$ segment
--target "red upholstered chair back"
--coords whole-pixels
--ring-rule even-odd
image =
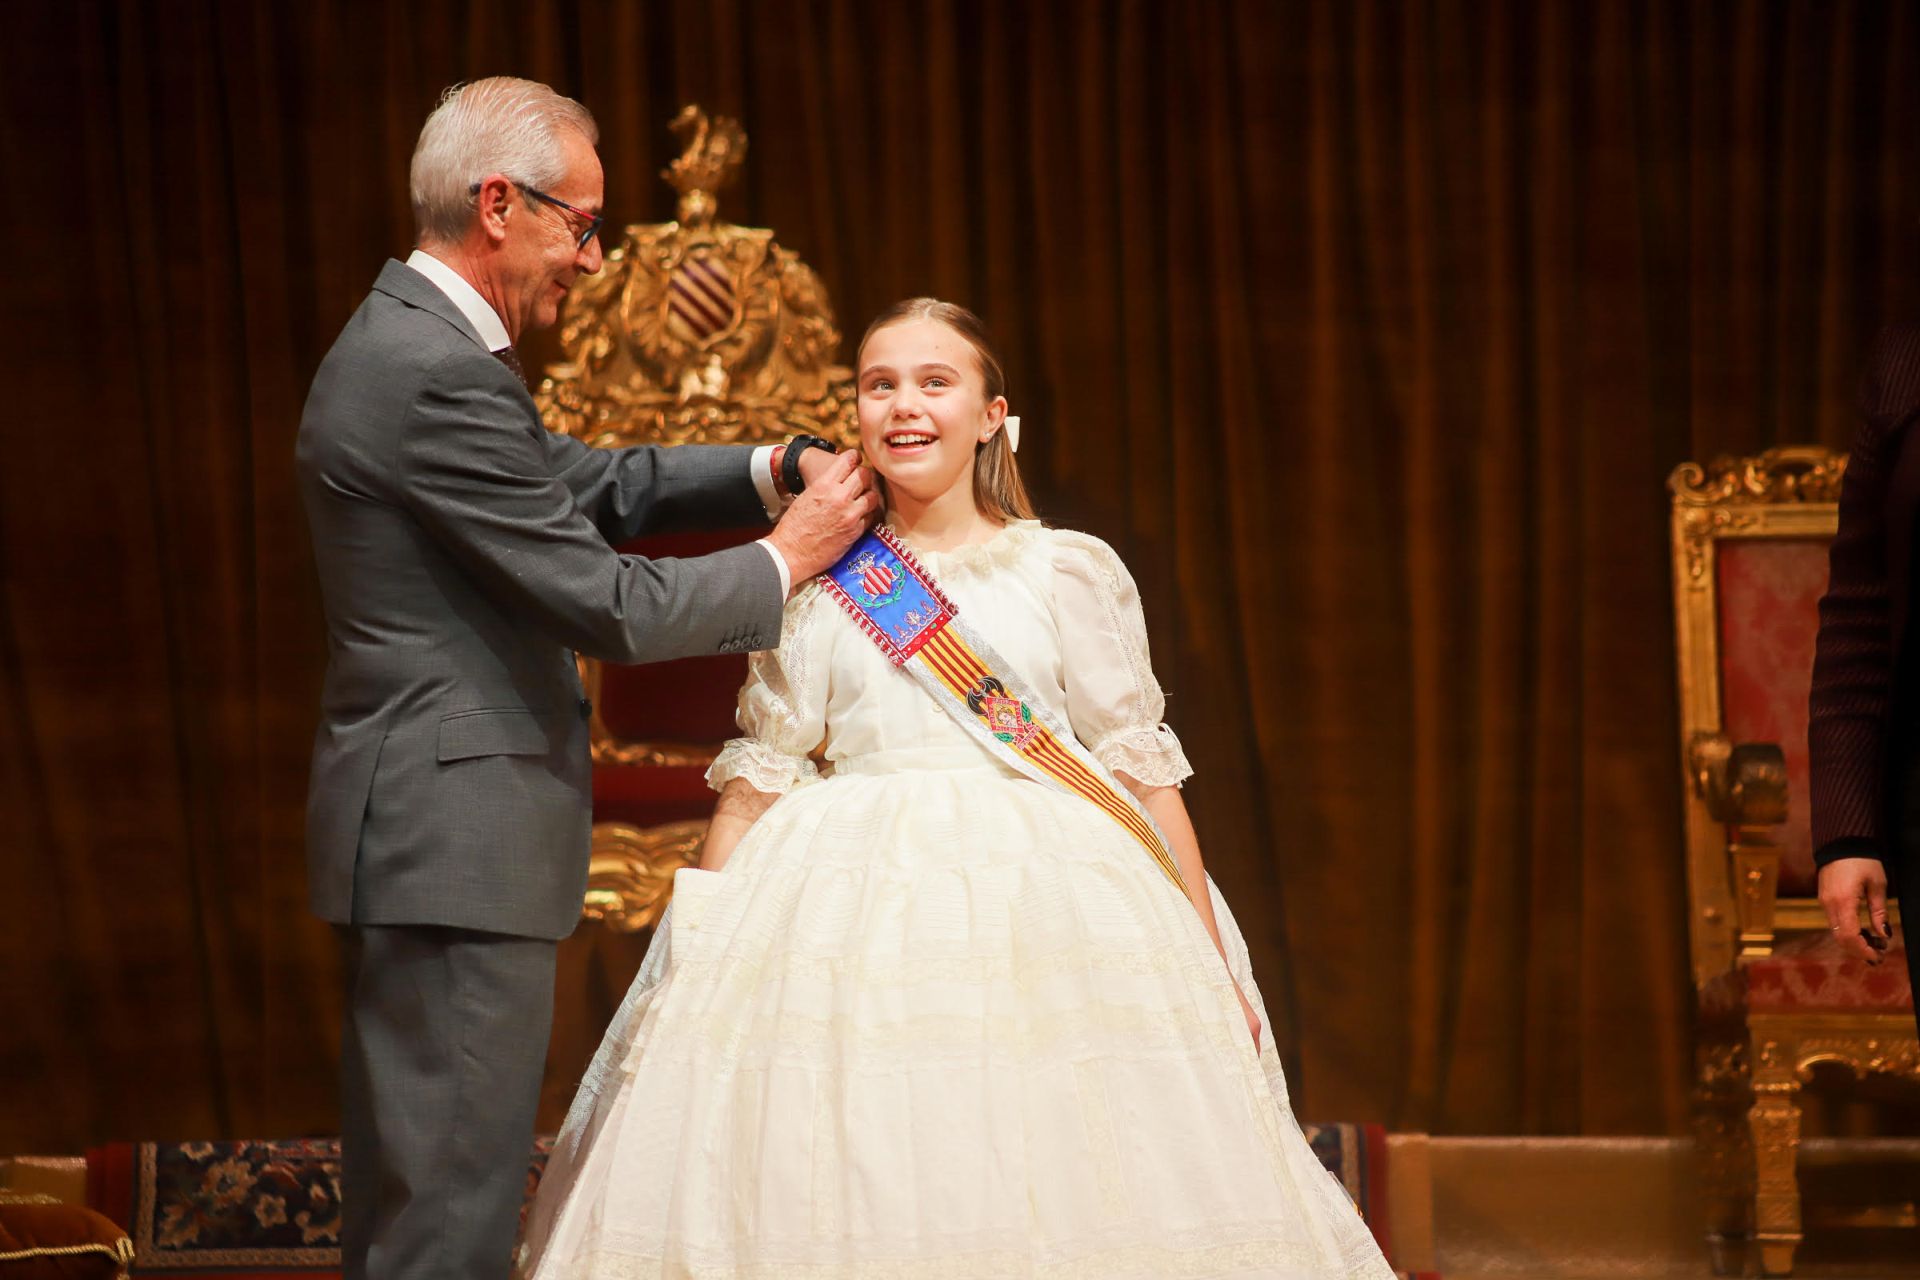
[[[594,687],[594,824],[620,823],[642,828],[709,818],[716,798],[704,781],[705,770],[726,740],[738,734],[734,717],[738,692],[747,674],[746,655],[730,654],[696,657],[639,666],[583,663],[583,675]],[[656,558],[698,556],[753,540],[766,532],[761,528],[711,533],[662,535],[634,540],[621,551]]]
[[[1781,853],[1777,894],[1784,898],[1812,898],[1816,892],[1811,840],[1807,735],[1809,691],[1820,598],[1827,584],[1827,537],[1782,537],[1723,541],[1716,558],[1719,638],[1719,668],[1724,732],[1732,742],[1774,742],[1784,751],[1788,788],[1787,820],[1775,833]]]
[[[1703,986],[1733,968],[1736,955],[1765,954],[1774,934],[1826,928],[1814,889],[1808,796],[1807,715],[1819,601],[1827,582],[1826,552],[1837,522],[1837,494],[1845,456],[1814,447],[1782,447],[1751,458],[1682,465],[1670,478],[1681,755],[1685,772],[1691,943],[1695,980]],[[1784,765],[1785,815],[1771,814],[1760,828],[1730,829],[1725,787],[1730,749],[1745,743],[1772,747]],[[1778,849],[1776,886],[1769,847]]]

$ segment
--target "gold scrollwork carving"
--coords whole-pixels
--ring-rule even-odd
[[[1705,589],[1709,559],[1708,553],[1713,539],[1724,534],[1754,527],[1758,518],[1750,512],[1720,508],[1688,508],[1681,517],[1688,581],[1697,589]]]
[[[1809,1078],[1812,1067],[1822,1062],[1835,1062],[1846,1066],[1857,1074],[1880,1074],[1920,1078],[1920,1039],[1871,1034],[1846,1036],[1822,1036],[1803,1039],[1795,1045],[1793,1055],[1796,1072],[1802,1080]]]
[[[634,932],[656,925],[672,893],[674,874],[682,867],[695,864],[708,824],[704,821],[687,821],[643,829],[624,824],[598,824],[593,832],[588,881],[582,912],[583,919],[598,922],[619,932]]]
[[[713,194],[730,183],[745,158],[748,143],[743,127],[728,117],[711,118],[696,105],[685,105],[668,127],[684,139],[684,151],[661,175],[680,193],[678,216],[682,222],[699,226],[710,222],[714,215]]]
[[[1718,457],[1704,467],[1691,461],[1678,466],[1669,478],[1669,487],[1677,504],[1705,508],[1736,504],[1828,503],[1837,501],[1847,459],[1846,455],[1817,445],[1777,446],[1750,457]]]
[[[689,106],[673,121],[686,149],[662,174],[680,192],[676,222],[629,226],[601,272],[574,287],[561,317],[559,341],[565,359],[550,365],[535,394],[547,426],[602,448],[644,443],[765,444],[806,432],[851,445],[857,437],[852,369],[835,362],[841,340],[824,286],[796,254],[774,243],[773,231],[717,222],[717,191],[733,179],[747,151],[746,135],[737,122]]]

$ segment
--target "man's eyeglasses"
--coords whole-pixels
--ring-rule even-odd
[[[605,220],[604,214],[595,214],[552,196],[527,184],[514,180],[514,185],[527,195],[585,220],[587,224],[576,241],[576,247],[583,249],[600,232]],[[482,184],[476,182],[470,186],[470,195],[478,195]]]

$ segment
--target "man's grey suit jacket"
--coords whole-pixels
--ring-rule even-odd
[[[323,592],[330,650],[310,783],[307,834],[311,907],[332,923],[445,925],[552,940],[568,935],[579,916],[587,869],[591,802],[587,714],[572,651],[623,664],[776,645],[782,604],[777,572],[765,548],[749,545],[694,560],[620,556],[608,545],[652,530],[743,527],[765,520],[744,448],[692,447],[599,450],[545,430],[526,387],[486,348],[454,303],[417,271],[391,260],[319,368],[300,425],[296,459]]]

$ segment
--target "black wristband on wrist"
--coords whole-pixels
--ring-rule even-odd
[[[819,448],[831,453],[837,453],[837,448],[830,440],[814,435],[798,435],[786,444],[781,467],[781,480],[789,495],[796,497],[804,490],[804,484],[799,467],[800,456],[807,448]]]

